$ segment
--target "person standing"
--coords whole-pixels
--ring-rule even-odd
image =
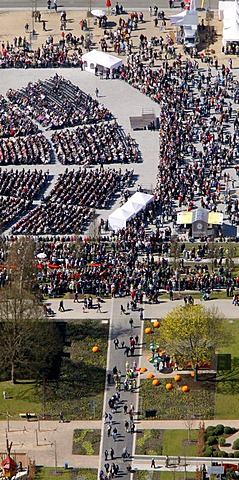
[[[105,461],[109,460],[108,459],[108,450],[106,449],[104,453],[105,457]]]
[[[54,9],[56,13],[57,11],[57,0],[54,0]]]
[[[114,458],[114,450],[111,446],[110,452],[110,456],[112,461]]]
[[[99,98],[99,90],[96,86],[95,93],[96,97]]]

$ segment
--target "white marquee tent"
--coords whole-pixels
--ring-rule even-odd
[[[177,26],[189,26],[193,25],[197,26],[198,24],[198,13],[197,11],[189,10],[185,10],[175,15],[169,17],[170,23],[170,25]]]
[[[117,209],[109,215],[109,228],[112,230],[117,231],[121,229],[126,227],[127,222],[142,210],[144,210],[146,206],[154,200],[154,196],[140,192],[136,192],[133,196],[131,196],[127,202],[121,207]]]
[[[239,4],[237,0],[232,1],[219,1],[219,19],[222,20],[223,18],[223,45],[225,45],[229,42],[239,42]]]
[[[91,73],[95,73],[95,68],[97,67],[104,70],[109,69],[111,74],[113,70],[117,70],[122,64],[122,60],[121,59],[100,51],[96,50],[92,50],[92,51],[86,53],[86,54],[82,55],[82,60],[85,67],[85,70],[91,72]]]

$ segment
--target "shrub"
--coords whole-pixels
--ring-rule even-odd
[[[234,451],[235,450],[239,450],[239,438],[235,440],[232,447]]]
[[[207,439],[208,436],[213,436],[214,434],[215,427],[211,426],[208,426],[206,429],[205,435]]]
[[[210,446],[218,444],[218,441],[216,437],[214,436],[209,436],[207,440],[207,444]]]
[[[204,456],[207,457],[211,457],[213,452],[213,448],[209,447],[207,447],[204,452]]]
[[[218,451],[218,457],[228,457],[228,453],[224,451]]]
[[[221,446],[224,446],[226,442],[226,441],[224,437],[220,437],[218,440],[218,444]]]
[[[219,424],[215,427],[214,431],[214,435],[219,436],[217,435],[222,435],[224,432],[224,425],[220,424]]]
[[[230,435],[234,433],[236,429],[229,426],[225,426],[224,428],[224,432],[226,435]]]
[[[232,454],[234,457],[235,458],[239,458],[239,451],[237,450]]]

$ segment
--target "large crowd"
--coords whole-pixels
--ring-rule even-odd
[[[8,89],[7,96],[11,102],[20,108],[30,117],[37,121],[44,127],[48,129],[57,129],[65,127],[71,127],[76,125],[96,123],[100,121],[110,119],[111,115],[109,111],[95,99],[83,92],[79,87],[74,85],[69,81],[56,74],[49,80],[34,82],[36,83],[29,82],[26,88],[18,90]]]
[[[74,86],[57,75],[48,82],[31,83],[21,92],[9,91],[9,99],[46,128],[60,128],[84,124],[76,129],[55,132],[51,137],[58,158],[62,163],[101,164],[101,168],[89,173],[85,168],[61,175],[55,187],[42,203],[13,226],[13,234],[31,233],[38,236],[37,251],[45,252],[47,256],[39,273],[40,286],[47,293],[58,295],[70,290],[85,294],[130,296],[137,302],[142,302],[145,294],[149,301],[158,302],[160,288],[170,292],[176,290],[205,290],[223,287],[231,290],[239,285],[239,278],[233,278],[229,264],[225,262],[226,251],[223,247],[211,273],[208,264],[200,263],[201,258],[211,255],[209,239],[204,239],[201,247],[193,247],[189,252],[181,245],[183,256],[175,268],[169,260],[172,254],[171,228],[159,229],[172,220],[175,226],[178,209],[193,209],[196,204],[214,211],[226,203],[226,213],[233,224],[239,222],[238,201],[231,195],[235,182],[225,169],[236,165],[238,154],[239,119],[233,104],[238,91],[238,85],[233,76],[232,65],[207,64],[205,69],[200,69],[197,59],[188,58],[184,59],[176,51],[170,40],[154,37],[150,39],[141,34],[139,50],[132,54],[131,30],[137,27],[137,21],[128,26],[120,18],[120,25],[115,35],[104,31],[104,43],[117,41],[126,54],[126,64],[121,67],[120,78],[161,105],[160,124],[160,151],[157,177],[154,193],[154,203],[129,222],[126,229],[110,234],[99,243],[87,240],[77,249],[74,239],[69,237],[67,241],[57,238],[41,238],[41,235],[74,234],[82,232],[90,220],[94,208],[106,208],[115,192],[128,187],[133,173],[126,171],[125,175],[112,169],[104,171],[103,164],[120,158],[121,161],[138,160],[135,144],[129,136],[127,140],[130,151],[128,156],[116,122],[110,119],[109,112]],[[156,69],[150,67],[157,56],[163,60],[161,66]],[[146,229],[148,222],[152,223],[157,216],[155,233]],[[188,267],[188,254],[196,263]],[[47,265],[54,263],[56,268],[50,269]],[[73,115],[69,125],[70,111]],[[95,116],[90,123],[92,111]]]
[[[51,151],[49,143],[45,136],[40,133],[36,135],[29,135],[22,137],[12,137],[8,139],[0,139],[0,165],[9,165],[13,164],[15,165],[46,164],[50,163],[51,159]]]
[[[42,172],[41,170],[28,171],[24,169],[18,170],[4,170],[0,169],[0,206],[1,226],[3,229],[8,226],[25,212],[29,210],[32,205],[34,199],[36,199],[40,193],[47,185],[47,174]]]
[[[49,195],[45,197],[43,202],[21,219],[13,226],[12,231],[15,234],[48,234],[81,233],[88,224],[96,208],[107,208],[114,195],[131,184],[133,171],[127,171],[123,173],[114,169],[97,169],[91,172],[82,167],[82,169],[69,171],[66,169],[64,173],[59,175],[59,179]]]
[[[58,131],[52,135],[51,139],[56,152],[57,158],[61,163],[66,164],[93,165],[116,163],[121,163],[138,162],[140,158],[139,150],[135,141],[130,135],[126,136],[115,120],[114,121],[95,124],[86,125],[73,130],[66,129],[62,131]]]
[[[35,125],[29,117],[25,115],[23,111],[6,101],[6,99],[0,94],[0,138],[11,137],[19,136],[32,135],[37,133],[38,129],[37,125]]]

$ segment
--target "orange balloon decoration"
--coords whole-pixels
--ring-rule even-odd
[[[159,379],[154,379],[153,381],[152,379],[152,384],[153,386],[157,386],[161,384],[160,383]]]
[[[193,379],[195,376],[195,372],[193,370],[190,374],[190,375]]]
[[[160,326],[160,322],[159,321],[155,321],[153,324],[154,328],[159,328]]]
[[[190,390],[191,389],[187,386],[189,385],[184,385],[182,388],[182,392],[189,392]]]
[[[99,346],[93,346],[92,348],[92,352],[95,353],[99,352],[100,349]]]
[[[172,383],[167,383],[165,387],[167,389],[165,390],[169,390],[168,391],[173,389],[173,387]]]
[[[147,355],[147,361],[150,361],[152,357],[150,354],[148,357]]]
[[[143,373],[147,372],[147,368],[145,367],[141,367],[140,372]]]
[[[153,379],[154,378],[154,374],[150,373],[148,373],[147,376],[148,379]]]
[[[174,381],[177,382],[179,382],[181,380],[181,376],[178,374],[177,373],[174,377]]]
[[[152,329],[150,327],[146,327],[145,330],[145,334],[151,334],[152,333]]]

